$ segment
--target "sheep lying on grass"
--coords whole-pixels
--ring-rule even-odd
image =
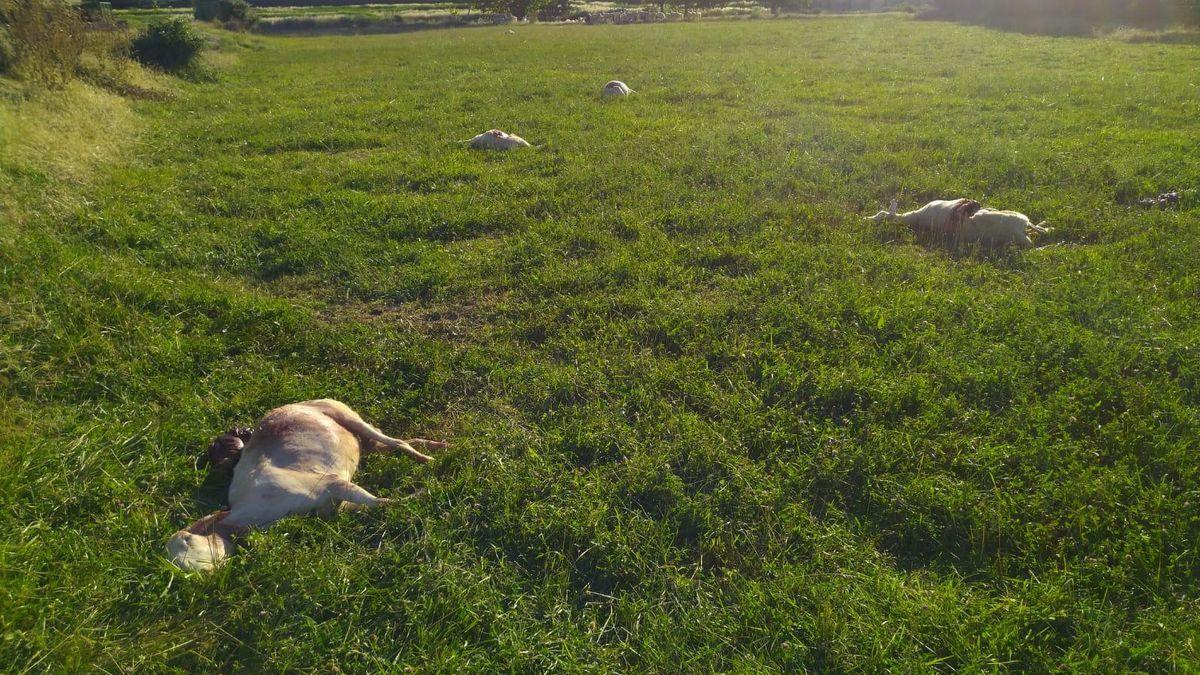
[[[888,211],[882,211],[866,219],[876,222],[888,220],[898,220],[918,231],[992,244],[1002,245],[1011,243],[1023,247],[1031,247],[1033,243],[1027,232],[1044,233],[1049,231],[1044,222],[1034,226],[1026,215],[1016,212],[983,208],[977,201],[969,199],[933,200],[918,210],[897,214],[895,199]]]
[[[208,452],[216,468],[231,464],[233,475],[229,490],[229,509],[210,514],[174,534],[167,543],[168,558],[178,567],[189,570],[211,569],[233,552],[234,536],[269,525],[286,516],[333,510],[341,501],[368,507],[387,503],[351,481],[359,463],[361,445],[373,445],[401,451],[422,463],[431,459],[413,447],[444,448],[446,443],[421,439],[402,440],[391,438],[364,421],[356,412],[338,401],[323,399],[283,406],[266,413],[253,431],[234,430],[217,439]]]
[[[521,147],[528,147],[531,145],[521,137],[507,133],[498,129],[492,129],[471,138],[468,142],[472,148],[481,149],[492,149],[503,150]]]
[[[620,81],[613,80],[605,84],[601,95],[606,97],[619,96],[623,97],[635,92],[624,83]]]

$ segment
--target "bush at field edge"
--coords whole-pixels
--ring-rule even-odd
[[[147,27],[132,41],[132,53],[134,58],[142,64],[170,72],[180,72],[193,65],[204,47],[204,38],[193,29],[189,20],[178,18],[154,23]]]

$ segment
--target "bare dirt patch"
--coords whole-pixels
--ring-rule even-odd
[[[471,342],[471,336],[485,331],[499,313],[508,296],[506,292],[473,295],[438,301],[414,301],[399,303],[379,301],[353,302],[327,305],[326,318],[331,321],[342,322],[350,321],[367,324],[389,324],[430,337],[457,343]]]

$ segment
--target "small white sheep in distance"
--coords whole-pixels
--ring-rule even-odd
[[[521,147],[528,147],[531,145],[521,137],[507,133],[498,129],[491,129],[472,138],[467,141],[472,148],[481,149],[490,149],[503,150]]]
[[[635,92],[622,81],[613,80],[605,84],[601,95],[607,97],[612,96],[626,96]]]
[[[897,203],[893,199],[889,211],[882,211],[866,219],[876,222],[887,220],[898,220],[916,230],[969,240],[1001,245],[1010,243],[1030,248],[1033,244],[1027,232],[1044,233],[1050,231],[1045,222],[1034,225],[1026,215],[1017,212],[984,208],[977,201],[969,199],[931,201],[920,209],[900,214],[896,213]]]

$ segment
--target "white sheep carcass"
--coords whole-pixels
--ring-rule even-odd
[[[607,97],[614,96],[626,96],[635,92],[622,81],[613,80],[605,84],[601,95]]]
[[[889,211],[882,211],[866,219],[876,222],[888,220],[897,220],[918,231],[992,244],[1002,245],[1011,243],[1023,247],[1029,247],[1033,245],[1028,232],[1044,233],[1049,231],[1044,222],[1034,225],[1026,215],[1017,212],[984,208],[977,201],[969,199],[931,201],[920,209],[904,213],[896,213],[897,203],[893,200]]]
[[[521,137],[507,133],[498,129],[492,129],[471,138],[468,142],[472,148],[481,149],[488,149],[503,150],[521,147],[528,147],[531,145]]]
[[[220,564],[236,547],[235,537],[256,529],[263,529],[286,516],[330,512],[341,502],[367,507],[386,505],[390,500],[377,497],[352,481],[365,445],[400,451],[423,463],[432,459],[412,446],[444,448],[445,442],[422,439],[399,440],[383,434],[346,405],[330,398],[286,405],[268,412],[251,431],[245,429],[246,443],[237,434],[224,434],[214,445],[225,445],[232,452],[233,474],[229,489],[229,508],[210,514],[174,534],[167,543],[168,559],[184,570],[209,570]]]

